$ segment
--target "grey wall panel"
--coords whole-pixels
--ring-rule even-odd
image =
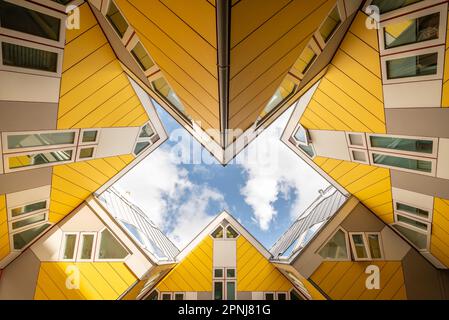
[[[391,179],[392,187],[394,187],[428,195],[446,199],[449,199],[449,180],[428,176],[417,174],[394,170],[391,170]]]
[[[0,131],[13,131],[36,130],[49,130],[56,129],[58,110],[58,103],[28,102],[0,101]]]
[[[0,194],[5,194],[35,188],[42,186],[51,185],[52,173],[52,167],[47,167],[45,168],[33,169],[29,170],[11,173],[5,174],[0,175]]]

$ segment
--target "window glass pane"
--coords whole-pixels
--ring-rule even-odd
[[[378,7],[381,14],[389,12],[421,1],[423,0],[373,0],[371,4],[371,5],[376,6]]]
[[[319,30],[322,37],[325,42],[329,42],[328,41],[340,24],[341,23],[341,19],[339,14],[338,7],[336,6],[329,15]]]
[[[83,234],[82,237],[82,245],[80,258],[83,259],[91,259],[92,257],[94,241],[94,235],[92,234]]]
[[[402,211],[415,215],[420,217],[427,218],[429,217],[429,212],[425,210],[421,209],[411,206],[401,203],[397,202],[396,205],[396,209]]]
[[[34,147],[49,146],[60,145],[73,144],[75,139],[75,132],[55,132],[53,133],[46,133],[26,134],[8,135],[7,142],[8,140],[8,148],[11,149],[27,148]]]
[[[13,235],[13,239],[14,249],[19,250],[23,248],[27,245],[48,228],[51,224],[43,224],[43,225],[36,227],[17,233]]]
[[[230,226],[229,225],[226,229],[226,237],[229,238],[236,238],[238,235],[238,233]]]
[[[402,215],[397,214],[397,220],[400,222],[402,222],[414,227],[418,228],[422,230],[427,231],[427,224],[420,222]]]
[[[234,281],[230,281],[226,282],[226,284],[227,288],[226,289],[226,299],[229,300],[234,300],[236,299],[235,294],[235,282]]]
[[[396,230],[412,243],[419,249],[426,249],[427,247],[427,235],[410,229],[400,225],[393,225]]]
[[[261,115],[262,117],[266,115],[271,111],[274,109],[286,99],[293,93],[296,87],[296,85],[291,81],[287,79],[285,79],[281,84],[281,85],[277,90],[265,108]]]
[[[58,63],[58,53],[34,48],[3,42],[2,43],[2,61],[3,65],[29,69],[45,71],[50,72],[56,72]]]
[[[43,214],[38,214],[19,221],[13,222],[12,225],[12,229],[16,229],[35,223],[45,221],[46,216],[45,213],[41,213]]]
[[[296,132],[294,136],[294,137],[296,140],[298,142],[305,145],[308,145],[309,141],[307,134],[306,129],[301,126],[300,126]]]
[[[365,152],[356,150],[351,150],[353,157],[354,160],[357,161],[365,162],[367,161]]]
[[[226,277],[229,278],[235,278],[235,269],[228,268],[227,270],[226,268]]]
[[[275,300],[274,297],[274,293],[265,293],[265,300]]]
[[[136,146],[134,150],[134,154],[138,155],[139,154],[149,146],[151,144],[148,142],[139,142],[135,144],[137,145]]]
[[[294,290],[293,289],[290,293],[290,300],[303,300],[299,294]]]
[[[303,51],[298,59],[295,63],[293,67],[297,71],[302,74],[305,74],[307,71],[311,66],[317,57],[317,55],[313,50],[311,47],[307,46]]]
[[[110,4],[106,16],[120,37],[122,39],[125,33],[128,28],[128,24],[118,9],[113,1],[110,1]]]
[[[15,208],[11,210],[12,217],[15,217],[33,212],[34,211],[42,210],[46,208],[46,203],[48,203],[44,200],[45,201],[41,201],[23,206]]]
[[[141,130],[141,131],[139,135],[140,138],[151,137],[154,133],[154,132],[150,124],[146,124]]]
[[[439,31],[440,13],[436,13],[415,19],[411,19],[388,25],[384,29],[385,46],[387,49],[414,43],[437,39],[439,35]]]
[[[312,158],[315,155],[314,152],[312,145],[307,146],[299,144],[298,147],[310,157]]]
[[[79,157],[80,159],[91,158],[93,157],[94,149],[95,148],[92,147],[88,148],[84,148],[80,150],[80,154]]]
[[[140,42],[138,42],[131,52],[143,70],[145,71],[149,69],[153,66],[154,66],[154,63],[147,53],[143,46]]]
[[[166,79],[162,78],[162,77],[152,82],[153,85],[156,91],[161,95],[166,98],[169,103],[179,111],[188,117],[188,116],[185,112],[184,106],[182,104],[180,100],[176,94],[165,80]]]
[[[371,146],[374,148],[384,148],[388,149],[406,151],[423,153],[430,154],[433,152],[433,141],[429,140],[423,140],[402,138],[392,137],[374,136],[370,136]]]
[[[432,165],[431,161],[419,160],[406,158],[402,157],[379,154],[373,153],[373,160],[375,164],[385,165],[386,166],[402,168],[407,169],[424,172],[430,173],[432,170]]]
[[[427,54],[396,59],[390,60],[386,62],[387,68],[387,79],[397,79],[402,78],[422,76],[433,75],[437,74],[438,53],[431,53]]]
[[[184,294],[180,293],[176,293],[174,296],[174,300],[184,300]]]
[[[278,293],[278,300],[287,300],[287,296],[286,293]]]
[[[348,137],[349,135],[350,144],[354,146],[364,146],[364,136],[360,134],[349,134]]]
[[[376,234],[370,234],[366,237],[368,237],[368,242],[370,250],[371,258],[374,259],[379,259],[381,258],[381,254],[380,241],[379,236]]]
[[[358,234],[353,234],[352,237],[354,245],[355,252],[354,253],[356,258],[361,259],[368,258],[364,241],[363,236],[364,235]]]
[[[145,300],[158,300],[158,295],[157,291],[152,291],[150,294]]]
[[[128,254],[127,250],[118,242],[108,229],[105,229],[101,234],[101,239],[99,253],[98,259],[124,259]]]
[[[217,278],[223,278],[223,269],[221,268],[216,268],[218,269],[214,269],[214,277]]]
[[[9,168],[12,169],[40,165],[52,163],[68,161],[72,159],[72,150],[67,150],[63,151],[46,152],[38,153],[33,153],[25,155],[17,156],[9,158]]]
[[[223,227],[219,226],[221,227],[219,227],[211,234],[213,238],[223,238]]]
[[[214,281],[214,300],[223,300],[223,282],[219,281]]]
[[[9,29],[52,40],[59,41],[61,20],[57,18],[26,8],[7,2],[0,0],[0,26]]]
[[[72,259],[74,258],[74,254],[75,252],[77,235],[73,234],[67,234],[69,235],[65,235],[65,245],[64,250],[63,259]]]
[[[167,294],[163,293],[162,296],[162,300],[171,300],[171,294]]]
[[[85,143],[91,142],[95,142],[97,138],[98,131],[94,130],[90,130],[92,131],[84,131],[83,133],[82,142]]]
[[[319,255],[325,259],[348,259],[346,243],[346,238],[345,234],[342,230],[338,230],[336,233],[322,249],[320,250]]]

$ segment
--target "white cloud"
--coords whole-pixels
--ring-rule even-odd
[[[292,218],[297,217],[318,195],[318,190],[326,187],[329,183],[323,178],[279,140],[292,111],[286,112],[248,146],[244,153],[238,156],[238,161],[243,167],[248,176],[246,184],[240,191],[246,203],[253,208],[253,219],[263,231],[268,229],[278,213],[275,207],[275,202],[281,198],[293,202],[290,213]],[[288,199],[291,193],[295,194],[294,199]]]

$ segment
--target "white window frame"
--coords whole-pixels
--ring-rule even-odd
[[[160,296],[160,300],[164,300],[163,297],[165,295],[171,296],[170,297],[169,301],[170,300],[173,300],[173,293],[171,292],[161,292],[157,294],[159,295],[157,296]]]
[[[224,240],[233,241],[237,240],[237,239],[240,235],[240,234],[236,229],[236,228],[229,224],[223,227],[224,234],[223,232],[223,238],[218,240]],[[228,238],[227,235],[227,228],[230,226],[237,234],[238,235],[234,238]]]
[[[83,146],[96,145],[99,143],[101,132],[101,128],[83,128],[85,129],[81,129],[81,131],[79,135],[78,144],[79,146]],[[92,142],[84,142],[82,141],[84,133],[86,132],[90,132],[91,131],[97,131],[96,140]]]
[[[175,298],[176,295],[182,295],[183,297],[182,301],[183,300],[187,300],[185,299],[186,295],[185,292],[173,292],[173,297],[172,295],[173,300],[177,300]]]
[[[94,261],[96,245],[98,234],[97,232],[80,232],[78,236],[77,243],[78,249],[77,247],[76,261],[85,262],[92,262]],[[84,241],[83,236],[85,235],[93,235],[94,237],[93,243],[92,246],[91,258],[89,259],[83,259],[81,258],[82,248]]]
[[[59,48],[54,47],[41,44],[8,37],[0,35],[0,48],[3,42],[9,43],[22,46],[45,51],[56,53],[58,57],[56,67],[56,72],[53,72],[36,69],[5,65],[3,63],[3,57],[2,50],[0,50],[0,70],[18,72],[27,74],[44,76],[49,77],[53,77],[60,78],[62,75],[62,70],[63,58],[64,50]]]
[[[351,249],[349,239],[349,235],[347,231],[340,226],[323,242],[323,243],[315,252],[315,254],[319,256],[323,261],[351,261]],[[346,259],[342,259],[322,258],[322,257],[319,253],[327,244],[336,234],[340,229],[345,235],[345,239],[346,249],[347,258]]]
[[[279,300],[279,294],[285,294],[286,298],[285,300],[290,300],[289,292],[285,292],[281,291],[283,292],[275,292],[275,299],[278,300]]]
[[[372,151],[370,149],[369,153],[370,163],[374,166],[385,168],[393,170],[401,171],[418,174],[430,176],[435,176],[436,174],[436,170],[437,160],[435,159],[423,157],[419,157],[402,154],[394,153],[390,152]],[[431,162],[431,171],[430,173],[422,171],[415,170],[404,168],[380,164],[374,162],[374,158],[373,155],[375,154],[398,157],[407,158],[414,160],[418,160],[427,161]]]
[[[134,32],[134,30],[126,17],[123,12],[115,1],[111,0],[103,0],[102,3],[101,11],[110,27],[112,28],[114,33],[121,41],[124,46],[127,44],[131,37]],[[123,38],[120,38],[120,36],[115,29],[115,28],[112,24],[107,17],[107,13],[111,2],[113,2],[116,7],[128,25],[128,27],[123,36]]]
[[[365,235],[367,242],[366,244],[368,248],[368,252],[371,258],[371,260],[375,261],[378,260],[385,260],[385,259],[382,237],[380,232],[365,232]],[[370,248],[368,239],[369,235],[376,235],[378,238],[380,251],[381,257],[379,258],[372,258]]]
[[[209,234],[212,239],[217,240],[225,240],[226,238],[225,229],[221,224],[219,225],[215,228],[214,228],[210,234]],[[213,235],[213,233],[220,227],[221,227],[223,231],[223,237],[221,238],[215,238]]]
[[[161,69],[156,65],[155,61],[146,48],[143,43],[135,33],[134,33],[126,47],[133,59],[135,61],[139,68],[144,73],[146,77],[148,77],[157,72]],[[132,53],[132,51],[138,43],[140,43],[149,57],[153,61],[154,65],[150,68],[146,70],[143,70],[140,65],[139,61],[136,59]]]
[[[44,199],[35,200],[28,202],[23,203],[23,204],[12,207],[8,207],[8,220],[11,221],[21,220],[24,218],[26,218],[42,212],[44,211],[48,211],[49,210],[50,198],[42,198]],[[17,208],[22,207],[40,202],[41,202],[46,200],[46,204],[45,208],[29,212],[29,213],[13,217],[12,212],[12,210]]]
[[[397,212],[402,215],[408,216],[414,219],[424,222],[430,222],[430,224],[433,220],[433,209],[430,209],[426,207],[419,207],[414,204],[411,204],[405,201],[397,200],[398,199],[393,199],[394,211]],[[417,216],[412,213],[411,213],[397,209],[397,203],[413,207],[419,209],[427,211],[429,214],[427,219],[423,217]]]
[[[31,151],[4,155],[3,158],[5,165],[5,173],[9,173],[14,172],[30,170],[38,168],[49,167],[65,164],[72,163],[75,161],[76,155],[76,147],[71,148],[57,148],[42,150]],[[70,150],[72,151],[72,155],[71,159],[64,161],[48,163],[36,165],[20,167],[18,168],[9,168],[9,158],[14,158],[12,157],[27,155],[35,153],[43,153],[57,151],[68,151]]]
[[[84,146],[79,146],[77,149],[75,162],[87,161],[90,160],[95,159],[96,155],[97,147],[96,145],[82,145]],[[80,157],[81,151],[81,150],[86,149],[91,149],[89,148],[93,148],[93,152],[91,157],[83,158]]]
[[[32,228],[41,224],[48,221],[49,211],[47,210],[42,210],[34,213],[25,217],[20,217],[19,219],[11,220],[8,222],[9,226],[9,230],[11,230],[11,232],[17,233]],[[33,223],[19,228],[13,229],[13,224],[15,223],[36,216],[44,214],[44,220]]]
[[[370,165],[369,157],[368,152],[367,150],[363,149],[349,148],[349,152],[351,161],[354,162],[363,164]],[[365,157],[365,161],[355,159],[354,156],[354,152],[358,152],[363,153],[364,157]]]
[[[4,35],[43,44],[46,45],[55,46],[60,48],[64,48],[65,44],[65,38],[66,24],[67,14],[63,13],[26,1],[20,0],[4,0],[7,2],[29,9],[51,16],[60,19],[61,22],[59,31],[60,39],[57,41],[52,40],[21,32],[0,27],[0,33]]]
[[[95,252],[94,257],[94,262],[121,262],[125,261],[129,256],[130,258],[130,251],[116,235],[109,229],[105,227],[96,233],[98,233],[96,240]],[[107,229],[119,244],[127,251],[127,255],[124,258],[120,259],[100,259],[99,257],[101,241],[101,236],[102,232]]]
[[[19,231],[14,230],[14,232],[10,232],[9,236],[10,244],[10,250],[13,252],[23,252],[42,236],[42,235],[50,229],[54,224],[49,221],[43,221],[31,226],[31,225],[24,229]],[[13,236],[18,233],[43,225],[45,225],[47,224],[49,225],[46,230],[42,233],[38,234],[37,236],[21,249],[15,249],[14,246],[14,238]]]
[[[439,139],[437,138],[428,137],[408,136],[401,135],[383,134],[379,134],[367,133],[367,139],[368,147],[370,151],[378,151],[406,156],[415,156],[421,158],[429,158],[436,159],[438,155]],[[373,147],[371,143],[371,137],[377,137],[394,138],[416,140],[425,140],[433,142],[433,149],[431,154],[409,151],[392,149],[384,148]]]
[[[355,261],[370,261],[372,260],[371,257],[368,244],[367,239],[364,232],[349,232],[349,239],[350,239],[352,255],[353,255]],[[355,246],[355,244],[353,238],[354,235],[361,235],[364,243],[364,247],[367,254],[367,258],[359,258],[356,253]]]
[[[288,271],[287,272],[287,276],[293,284],[294,286],[295,287],[291,289],[290,292],[293,291],[299,292],[299,295],[307,298],[310,299],[312,298],[306,287],[304,285],[301,280],[296,277],[292,272]]]
[[[412,226],[409,225],[403,222],[398,221],[397,218],[397,214],[395,211],[394,216],[394,223],[392,223],[392,226],[397,225],[401,226],[405,228],[422,234],[426,236],[426,248],[423,249],[419,248],[411,241],[406,237],[396,230],[408,243],[419,251],[422,252],[430,252],[430,247],[432,227],[432,223],[422,221],[412,217],[408,217],[410,218],[426,224],[428,225],[428,227],[427,231],[425,231],[419,228]]]
[[[428,221],[421,219],[418,218],[411,215],[396,211],[394,213],[394,219],[395,223],[405,226],[416,231],[418,231],[425,234],[430,233],[431,227],[432,227],[432,223]],[[398,215],[415,221],[426,225],[428,229],[424,230],[414,226],[412,226],[404,222],[400,221],[399,222]]]
[[[430,80],[442,80],[444,71],[445,47],[444,45],[436,47],[426,48],[418,50],[399,53],[394,55],[390,55],[381,57],[382,80],[384,85],[406,83],[427,81]],[[410,57],[418,56],[432,53],[437,53],[438,56],[437,61],[437,73],[432,75],[419,76],[398,78],[396,79],[388,79],[387,72],[387,61]]]
[[[300,59],[300,57],[304,51],[308,48],[310,48],[316,55],[315,59],[311,62],[310,66],[305,71],[301,72],[300,72],[294,68],[294,66],[291,68],[289,72],[293,75],[301,80],[303,80],[303,79],[305,75],[312,67],[322,52],[319,45],[318,44],[313,37],[312,38],[308,44],[306,45],[296,61],[295,62]],[[297,78],[293,80],[297,82]]]
[[[70,129],[66,130],[37,130],[29,131],[7,132],[2,133],[3,154],[13,153],[17,154],[18,153],[22,153],[34,151],[41,151],[59,149],[63,149],[77,146],[79,135],[79,129]],[[74,142],[70,144],[49,145],[43,146],[29,147],[13,149],[8,149],[8,137],[11,136],[20,135],[43,134],[51,134],[53,133],[74,133]]]
[[[218,282],[222,284],[222,297],[221,301],[227,301],[226,300],[226,293],[225,280],[221,278],[213,278],[212,283],[213,284],[212,289],[212,300],[220,301],[215,299],[215,287]]]
[[[309,142],[308,145],[303,144],[305,143],[300,143],[295,137],[295,136],[297,132],[301,127],[306,131],[306,135],[308,135],[309,140],[310,138],[309,130],[300,124],[298,124],[293,131],[293,132],[290,139],[289,139],[291,143],[293,143],[296,149],[307,157],[307,158],[312,160],[316,158],[318,156],[317,155],[316,151],[312,142]],[[299,147],[299,145],[311,147],[315,156],[311,157],[303,150]]]
[[[276,300],[277,296],[276,298],[276,293],[273,291],[266,291],[268,292],[263,292],[263,297],[265,301],[270,301],[266,299],[266,295],[268,294],[272,294],[273,296],[273,300]]]
[[[346,137],[347,143],[349,148],[358,149],[367,149],[367,138],[365,133],[359,132],[344,132],[346,133]],[[359,145],[353,144],[351,143],[350,136],[361,136],[363,144],[364,145]]]
[[[333,6],[331,10],[328,13],[323,21],[319,26],[314,34],[315,37],[320,47],[324,49],[326,46],[332,39],[341,27],[346,19],[346,13],[344,7],[344,0],[338,0],[335,6]],[[336,28],[333,33],[330,37],[325,43],[325,41],[321,35],[320,30],[324,24],[325,20],[327,19],[330,14],[337,6],[340,18],[340,23]]]
[[[77,258],[78,254],[78,250],[80,238],[79,234],[81,234],[78,232],[64,232],[62,236],[62,243],[60,248],[59,259],[61,261],[68,261],[75,262]],[[74,235],[76,236],[75,247],[74,251],[73,258],[69,259],[64,259],[64,252],[66,247],[66,243],[67,237],[65,237],[69,235]]]
[[[138,131],[133,147],[133,152],[132,150],[133,155],[137,157],[147,150],[155,143],[152,141],[153,137],[157,136],[157,132],[154,127],[152,123],[149,121],[142,125]],[[147,125],[150,125],[154,133],[152,136],[148,137],[139,137],[142,129]],[[138,143],[142,143],[143,142],[147,142],[150,144],[138,154],[135,153],[135,149]]]
[[[443,3],[440,5],[424,9],[417,12],[410,11],[412,12],[406,15],[400,16],[396,18],[390,20],[384,21],[380,23],[380,27],[378,31],[381,55],[395,54],[401,52],[415,50],[422,48],[426,48],[432,46],[441,45],[445,44],[446,38],[446,29],[448,12],[448,8],[447,3]],[[385,49],[385,45],[384,30],[386,26],[393,24],[399,23],[407,20],[416,19],[435,13],[440,13],[439,37],[437,39],[419,42],[400,46],[389,49]]]

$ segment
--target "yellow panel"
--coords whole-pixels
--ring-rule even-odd
[[[68,43],[72,41],[79,36],[85,32],[89,29],[97,25],[97,23],[96,19],[90,9],[88,4],[86,3],[85,3],[80,6],[79,5],[80,19],[80,25],[78,30],[77,28],[71,29],[66,29],[66,43]]]
[[[366,23],[367,15],[363,14],[364,13],[359,12],[356,16],[351,26],[350,31],[350,32],[369,45],[376,51],[379,51],[379,43],[378,39],[377,30],[373,29],[370,33],[366,27]]]
[[[9,238],[8,229],[7,217],[6,200],[6,196],[4,195],[0,195],[0,261],[7,256],[10,252]]]
[[[448,230],[449,222],[449,200],[439,198],[435,197],[434,202],[433,219],[431,241],[431,247],[430,249],[431,253],[447,267],[449,267],[449,234]]]
[[[342,262],[334,261],[325,261],[316,269],[311,278],[320,288],[324,292],[332,299],[339,300],[362,300],[383,299],[387,300],[394,299],[406,299],[404,279],[401,262],[393,261],[376,261],[362,262],[346,261]],[[367,290],[365,283],[368,276],[365,272],[366,267],[370,265],[377,265],[380,270],[380,290]]]
[[[75,300],[90,299],[88,300],[106,299],[111,300],[116,299],[128,289],[137,279],[135,275],[121,262],[93,262],[76,263],[54,262],[43,262],[41,265],[37,285],[37,289],[35,295],[35,299],[47,299],[51,300],[66,299]],[[66,285],[67,278],[70,274],[68,267],[74,268],[79,276],[79,289],[68,289]]]

